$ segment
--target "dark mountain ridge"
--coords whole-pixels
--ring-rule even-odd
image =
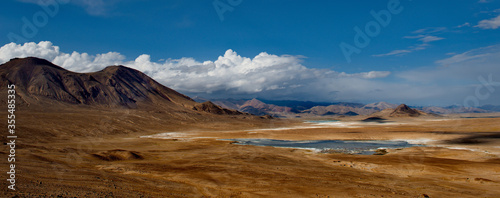
[[[421,115],[422,115],[422,113],[409,107],[405,104],[402,104],[400,105],[394,109],[394,111],[390,113],[389,117],[407,117],[405,116],[413,117],[417,117]]]
[[[67,107],[73,105],[82,105],[86,107],[123,108],[140,108],[172,110],[172,112],[186,112],[189,114],[195,114],[195,111],[213,114],[230,115],[239,115],[244,113],[232,110],[225,109],[212,103],[208,104],[200,104],[188,97],[174,90],[162,85],[138,70],[119,65],[120,66],[109,66],[100,71],[89,73],[78,73],[69,71],[46,60],[34,57],[29,57],[25,58],[15,58],[4,64],[0,65],[0,90],[6,89],[8,84],[14,84],[16,87],[15,91],[18,98],[15,102],[20,106],[35,107],[43,109],[50,108]],[[1,93],[6,94],[6,90]]]
[[[215,104],[219,105],[225,108],[232,109],[257,115],[271,115],[277,117],[298,117],[321,116],[345,116],[368,115],[381,111],[392,113],[392,111],[399,106],[396,104],[381,102],[367,104],[343,102],[316,102],[304,101],[282,100],[270,100],[256,98],[252,99],[216,99],[210,100]],[[404,105],[418,112],[430,114],[449,114],[472,113],[486,113],[500,111],[500,106],[490,105],[486,105],[474,108],[473,107],[453,106],[444,107],[430,106],[410,106]],[[209,101],[203,98],[195,97],[198,102]],[[400,107],[401,113],[409,109],[401,109]],[[397,116],[397,112],[392,116]],[[418,115],[415,113],[411,113],[409,114]],[[384,110],[389,109],[391,110],[384,111]]]
[[[163,86],[139,71],[122,66],[110,66],[100,71],[91,73],[77,73],[69,71],[61,67],[57,66],[46,60],[32,57],[26,58],[16,58],[0,66],[0,78],[2,85],[8,82],[16,84],[16,91],[21,94],[23,98],[27,100],[42,97],[68,103],[75,104],[136,107],[138,102],[154,103],[160,100],[183,105],[191,105],[195,103],[192,99],[169,88]]]

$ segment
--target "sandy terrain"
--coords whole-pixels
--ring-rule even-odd
[[[239,119],[198,123],[189,119],[182,123],[169,123],[153,112],[134,113],[114,112],[102,112],[96,117],[90,109],[88,114],[64,113],[18,113],[19,135],[17,153],[17,170],[16,193],[8,192],[5,180],[1,185],[3,198],[17,195],[21,197],[135,197],[426,197],[500,197],[500,118],[481,118],[469,119],[443,118],[431,120],[415,119],[401,119],[382,124],[345,121],[341,124],[325,125],[305,124],[296,120],[243,120]],[[337,153],[319,153],[302,149],[265,147],[233,144],[229,141],[217,140],[231,138],[266,138],[290,140],[336,139],[343,140],[410,140],[417,143],[424,143],[428,146],[390,150],[386,155],[353,155]],[[5,172],[8,166],[5,159],[0,162],[1,170]],[[8,150],[4,146],[1,154],[6,157]]]

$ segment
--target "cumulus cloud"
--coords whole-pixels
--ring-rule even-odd
[[[70,54],[60,52],[60,48],[58,46],[54,46],[50,41],[43,41],[38,43],[30,42],[22,45],[13,43],[7,44],[0,48],[0,62],[4,63],[15,57],[26,57],[31,56],[46,59],[67,69],[78,72],[87,72],[96,71],[102,69],[104,66],[121,64],[125,58],[124,56],[116,52],[109,52],[105,54],[90,55],[86,53],[82,53],[74,52]]]
[[[4,63],[15,57],[35,56],[46,59],[69,70],[79,72],[91,72],[100,70],[110,65],[124,65],[142,71],[164,85],[189,95],[213,98],[246,98],[257,97],[275,99],[366,102],[385,101],[397,103],[445,105],[455,104],[462,105],[465,98],[472,97],[480,98],[479,104],[499,104],[500,92],[499,83],[494,84],[495,91],[490,93],[488,88],[480,90],[481,97],[476,97],[475,89],[482,84],[481,78],[500,83],[500,44],[471,50],[461,53],[451,53],[448,58],[437,61],[435,67],[426,67],[393,73],[386,71],[372,71],[357,73],[351,73],[339,72],[327,69],[317,69],[309,68],[303,65],[303,56],[275,55],[263,52],[251,58],[242,56],[232,50],[228,50],[220,56],[213,60],[199,61],[193,58],[167,59],[159,61],[152,61],[150,55],[144,54],[133,59],[129,59],[117,52],[111,52],[93,55],[81,52],[66,53],[50,42],[45,41],[38,43],[15,44],[11,43],[0,47],[0,63]],[[392,79],[384,79],[392,75]],[[487,98],[482,96],[489,93]]]
[[[47,59],[52,60],[57,57],[60,53],[58,46],[54,46],[51,42],[43,41],[37,44],[33,42],[27,43],[23,45],[12,43],[5,45],[0,48],[0,63],[4,63],[11,59],[11,58],[20,57],[33,56]]]
[[[500,15],[496,17],[495,18],[483,20],[478,23],[479,24],[474,27],[478,27],[482,29],[498,29],[500,26]]]
[[[245,96],[276,97],[315,100],[330,100],[335,97],[340,99],[361,94],[371,89],[375,90],[377,86],[372,80],[389,76],[392,72],[384,71],[373,71],[357,73],[347,73],[324,69],[313,69],[302,65],[303,57],[299,56],[283,55],[279,56],[263,52],[252,58],[243,57],[230,49],[213,61],[199,61],[192,58],[168,59],[161,61],[152,61],[150,55],[144,54],[132,60],[127,60],[126,57],[117,52],[111,52],[93,55],[79,52],[65,53],[48,41],[43,42],[19,44],[11,43],[0,48],[0,63],[4,63],[15,57],[24,57],[33,56],[43,58],[69,70],[77,72],[91,72],[100,70],[110,65],[124,65],[141,71],[163,84],[176,90],[194,95],[203,94],[216,95],[228,97],[235,95]]]

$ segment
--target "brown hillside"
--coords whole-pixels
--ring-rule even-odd
[[[291,112],[291,108],[289,107],[280,106],[269,104],[267,104],[257,99],[254,99],[247,101],[242,105],[238,108],[240,109],[244,109],[249,107],[254,108],[269,114],[276,113],[289,113]]]
[[[160,84],[140,71],[123,66],[110,66],[100,71],[91,73],[75,73],[53,64],[46,60],[33,57],[26,58],[15,58],[4,64],[0,65],[0,90],[3,95],[7,93],[7,84],[14,84],[17,97],[16,103],[21,108],[37,109],[41,110],[74,108],[74,105],[86,108],[101,108],[108,109],[121,108],[144,109],[159,111],[167,111],[173,117],[187,117],[201,115],[197,112],[221,115],[250,115],[233,110],[225,109],[210,102],[198,103],[186,96]],[[8,97],[2,97],[1,102]]]
[[[400,118],[419,117],[423,117],[421,116],[428,117],[437,117],[438,115],[430,113],[426,113],[415,109],[413,109],[404,104],[400,104],[397,108],[393,109],[388,108],[378,112],[371,114],[370,117],[391,118]]]
[[[207,102],[196,104],[193,108],[193,110],[207,112],[214,114],[223,115],[241,115],[243,114],[248,115],[250,114],[244,113],[242,113],[238,111],[229,109],[226,109],[212,103],[213,102],[208,101]]]
[[[55,65],[48,61],[38,58],[31,57],[27,58],[16,58],[0,66],[0,85],[2,89],[7,87],[7,84],[12,83],[16,85],[16,92],[26,104],[39,103],[45,101],[74,104],[92,105],[113,107],[120,106],[135,108],[139,103],[148,104],[154,104],[158,103],[169,106],[191,106],[196,103],[190,98],[160,84],[143,73],[133,69],[122,66],[110,66],[98,72],[88,73],[75,73]]]
[[[418,111],[413,109],[404,104],[400,104],[395,110],[389,114],[389,117],[417,117],[423,114]]]

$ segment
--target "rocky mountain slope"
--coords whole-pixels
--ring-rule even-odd
[[[402,104],[393,109],[389,108],[372,114],[368,117],[373,118],[399,118],[418,117],[422,117],[420,116],[427,117],[436,117],[439,115],[431,113],[427,113],[422,111],[411,108],[405,104]]]
[[[212,100],[214,104],[216,104],[225,108],[232,109],[257,115],[271,115],[277,117],[299,117],[322,116],[347,116],[368,115],[382,111],[385,113],[391,113],[394,109],[399,108],[397,104],[382,102],[367,104],[341,102],[331,103],[325,103],[301,101],[293,101],[289,100],[285,101],[278,101],[258,99],[254,98],[249,100],[241,99],[218,99]],[[457,106],[438,107],[434,106],[424,107],[413,107],[414,110],[422,113],[431,114],[447,114],[470,113],[485,113],[497,111],[500,111],[498,106],[486,105],[478,108]],[[198,97],[194,99],[199,102],[209,101],[207,99],[199,98]],[[396,112],[393,116],[397,116]]]
[[[402,104],[400,105],[394,109],[394,111],[389,114],[389,117],[417,117],[421,115],[422,115],[426,114],[417,110],[415,110],[409,107],[405,104]]]
[[[160,110],[166,110],[170,112],[183,112],[189,114],[197,114],[194,112],[204,112],[212,114],[240,115],[244,113],[233,110],[224,109],[212,103],[200,104],[188,97],[174,90],[160,84],[140,71],[123,66],[109,66],[100,71],[91,73],[75,73],[53,64],[46,60],[33,57],[26,58],[15,58],[4,64],[0,65],[0,86],[1,94],[6,94],[7,85],[12,84],[16,85],[17,103],[19,107],[43,109],[66,108],[76,105],[77,106],[96,108],[135,108]],[[4,100],[8,97],[2,97],[0,100]]]
[[[251,113],[256,115],[277,114],[288,114],[292,113],[292,108],[283,106],[279,106],[271,104],[267,104],[261,101],[256,99],[252,99],[252,100],[247,101],[237,108],[241,111]]]

